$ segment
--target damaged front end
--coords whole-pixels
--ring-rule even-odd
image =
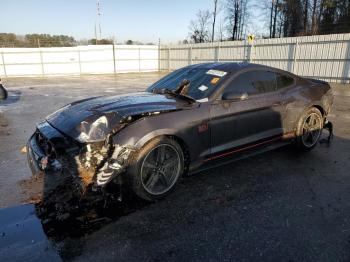
[[[100,142],[93,142],[81,143],[60,132],[49,124],[47,121],[38,124],[36,131],[29,140],[27,146],[27,154],[28,162],[33,174],[39,176],[43,176],[43,191],[38,211],[38,215],[45,219],[61,220],[81,211],[82,207],[92,206],[98,203],[102,203],[107,199],[115,198],[121,201],[121,187],[122,181],[121,175],[126,169],[135,150],[131,147],[118,145],[113,143],[112,135],[108,135],[107,140]],[[112,185],[108,189],[107,185]]]
[[[57,213],[65,214],[65,210],[71,213],[72,207],[79,207],[82,202],[89,203],[108,198],[121,199],[122,186],[126,171],[138,150],[132,138],[124,142],[124,138],[119,139],[118,133],[123,129],[142,119],[164,113],[183,109],[191,106],[186,102],[162,95],[141,92],[137,94],[91,98],[75,102],[63,107],[47,117],[45,121],[38,124],[35,132],[28,142],[27,147],[28,161],[34,175],[43,175],[43,189],[42,206],[56,214]],[[130,133],[130,138],[134,137]]]
[[[27,143],[28,161],[33,174],[44,173],[47,177],[47,181],[52,176],[64,177],[69,176],[73,179],[75,184],[82,190],[78,191],[86,191],[87,186],[94,189],[103,187],[113,180],[117,182],[116,178],[125,170],[129,162],[129,159],[135,150],[129,146],[123,146],[113,143],[112,135],[108,135],[105,141],[88,142],[82,143],[82,141],[78,142],[60,132],[45,121],[39,124],[36,131]],[[95,130],[97,126],[92,125],[90,132],[84,135],[86,139],[89,134],[91,138],[102,130],[99,124],[100,131]]]
[[[64,187],[68,184],[74,184],[74,190],[77,195],[81,196],[89,190],[105,193],[106,186],[112,182],[120,186],[123,184],[122,175],[130,164],[137,149],[130,145],[125,145],[119,144],[114,140],[114,136],[122,129],[134,122],[142,118],[160,114],[159,111],[140,113],[136,115],[122,117],[110,114],[85,120],[75,127],[75,137],[68,136],[50,124],[50,120],[39,123],[35,132],[27,143],[27,151],[28,161],[33,174],[44,174],[46,185],[44,185],[44,195],[58,187]]]

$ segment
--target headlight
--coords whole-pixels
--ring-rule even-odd
[[[77,138],[78,141],[83,143],[86,142],[95,142],[103,140],[107,136],[108,132],[108,121],[106,117],[105,116],[101,116],[96,120],[92,123],[87,123],[89,122],[83,121],[81,124],[81,131],[78,137]]]

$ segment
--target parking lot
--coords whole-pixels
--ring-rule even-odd
[[[79,237],[66,237],[57,244],[51,239],[47,240],[57,249],[58,254],[64,259],[68,257],[74,260],[89,261],[117,259],[121,261],[178,261],[182,259],[197,261],[209,260],[216,261],[242,261],[261,260],[286,261],[349,261],[350,255],[350,85],[332,85],[335,98],[333,109],[329,118],[334,124],[334,138],[331,145],[320,144],[310,153],[299,154],[287,147],[283,148],[203,172],[182,180],[176,191],[164,200],[144,206],[110,222],[99,229]],[[36,201],[36,195],[40,193],[40,181],[30,181],[31,174],[26,162],[26,155],[21,152],[37,123],[50,113],[67,103],[87,97],[140,91],[161,77],[164,73],[136,73],[111,76],[54,77],[50,78],[8,78],[4,83],[9,92],[9,100],[0,102],[0,207],[5,208]],[[28,244],[27,251],[35,255],[35,247]],[[9,258],[14,250],[7,252]]]

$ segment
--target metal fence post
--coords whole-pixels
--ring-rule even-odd
[[[158,71],[161,71],[161,44],[160,39],[159,37],[158,46]]]
[[[113,70],[115,76],[116,74],[116,62],[115,51],[115,47],[114,40],[112,45],[113,57]]]
[[[139,66],[138,71],[141,72],[141,48],[138,48],[138,62]]]
[[[79,46],[77,46],[78,56],[78,60],[79,70],[79,74],[81,77],[81,59]]]
[[[295,44],[294,48],[293,57],[293,62],[292,73],[296,73],[297,71],[297,55],[299,43],[298,45],[298,40],[297,38]]]
[[[250,46],[247,42],[247,40],[244,41],[243,49],[244,47],[243,60],[247,62],[250,62],[250,55],[251,57],[250,50]]]
[[[7,77],[6,66],[5,65],[4,54],[2,50],[1,54],[3,67],[5,77]]]
[[[246,50],[246,60],[247,62],[251,62],[251,45],[248,44],[246,40],[244,45]]]
[[[170,71],[170,53],[171,49],[169,46],[168,51],[168,71]]]
[[[220,60],[220,51],[221,45],[220,47],[221,42],[218,42],[217,51],[217,62],[221,61]]]
[[[45,75],[44,66],[43,59],[43,55],[41,49],[39,48],[40,61],[41,65],[42,76],[44,77]]]
[[[188,56],[188,65],[191,65],[192,63],[192,45],[191,45],[187,48]]]
[[[193,63],[193,48],[191,44],[190,46],[190,65],[194,64]]]
[[[220,53],[220,43],[219,41],[217,46],[213,47],[214,55],[214,59],[217,63],[218,62],[221,60],[219,59]]]
[[[254,60],[254,52],[253,54],[254,50],[254,43],[251,43],[250,46],[250,51],[249,62],[253,62]]]

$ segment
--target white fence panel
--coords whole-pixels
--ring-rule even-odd
[[[333,82],[350,83],[350,34],[336,34],[329,35],[266,39],[257,39],[252,46],[244,41],[233,41],[182,45],[162,46],[160,50],[160,70],[173,70],[187,65],[199,63],[220,61],[223,62],[240,62],[247,61],[278,68],[306,77],[311,77]]]
[[[207,62],[242,62],[247,61],[279,68],[306,77],[311,77],[333,82],[350,83],[350,34],[330,35],[269,39],[258,39],[252,46],[243,41],[235,41],[167,46],[162,46],[159,50],[158,46],[126,45],[99,45],[57,48],[0,48],[0,76],[37,76],[60,75],[98,74],[106,74],[126,72],[139,72],[165,70],[173,70],[188,65]]]
[[[66,47],[48,48],[0,48],[0,76],[39,76],[62,75],[97,74],[110,74],[124,72],[134,72],[155,71],[159,70],[158,65],[159,51],[158,46],[109,45]]]

